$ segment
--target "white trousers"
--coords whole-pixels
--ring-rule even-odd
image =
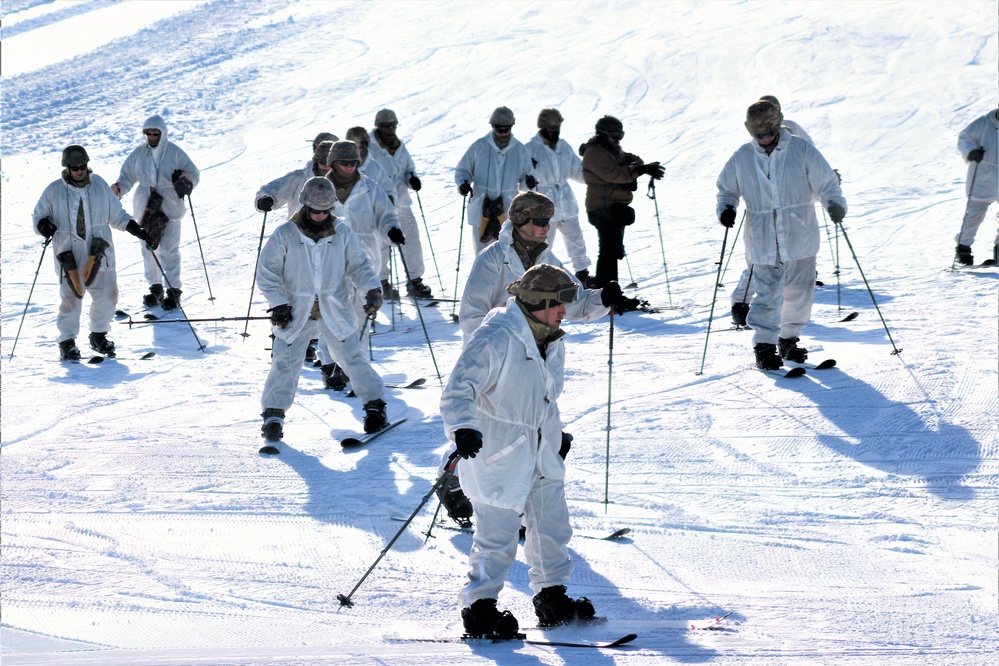
[[[301,373],[305,351],[311,338],[318,337],[326,341],[328,352],[350,378],[355,393],[360,397],[362,404],[384,397],[384,383],[367,360],[366,351],[362,349],[356,335],[352,334],[342,341],[337,339],[321,319],[316,321],[319,336],[314,326],[307,326],[299,336],[289,344],[280,338],[274,337],[272,348],[271,368],[266,379],[261,400],[262,408],[289,409],[293,403]]]
[[[577,216],[552,222],[546,243],[554,252],[554,242],[558,232],[563,233],[563,242],[573,267],[573,273],[589,268],[592,261],[588,258],[583,233]]]
[[[522,521],[526,528],[524,555],[529,567],[530,587],[535,594],[547,587],[567,584],[574,568],[566,547],[572,534],[565,497],[563,480],[551,480],[535,476],[523,516],[516,511],[479,502],[475,502],[476,523],[469,560],[468,583],[459,594],[460,608],[467,607],[479,599],[496,599],[504,586],[510,568],[515,559]]]
[[[109,332],[118,299],[118,290],[115,271],[102,267],[89,287],[84,287],[84,296],[90,294],[91,302],[89,313],[90,323],[90,332]],[[70,339],[76,339],[80,331],[80,322],[83,306],[83,299],[76,297],[67,279],[64,275],[60,281],[60,304],[56,321],[59,334],[58,342]]]
[[[754,330],[753,345],[761,343],[777,344],[779,337],[787,338],[798,337],[809,321],[813,302],[815,282],[815,256],[782,262],[778,253],[776,266],[756,264],[752,267],[756,291],[747,319],[748,326]]]
[[[165,290],[169,287],[181,289],[180,270],[180,255],[179,250],[181,226],[181,219],[171,219],[165,228],[162,238],[156,251],[156,256],[163,268],[162,273],[146,244],[141,242],[141,250],[144,264],[145,276],[148,284],[162,284]],[[165,274],[168,282],[164,283],[163,274]]]
[[[410,279],[423,278],[425,271],[424,256],[418,224],[410,206],[397,206],[396,210],[401,230],[405,237],[405,243],[399,248],[406,263],[399,261],[398,271],[401,276],[405,273],[403,266],[408,267]],[[381,268],[379,279],[384,280],[391,279],[389,273],[389,256],[393,243],[387,241],[383,244]]]
[[[963,222],[961,231],[956,237],[957,244],[971,246],[974,242],[978,229],[984,220],[989,206],[992,202],[972,200],[968,202],[967,209]],[[999,229],[997,229],[997,234],[995,244],[999,244]],[[999,211],[997,211],[997,217],[999,217]]]

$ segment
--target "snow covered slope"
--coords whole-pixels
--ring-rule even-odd
[[[955,147],[959,130],[997,105],[997,0],[878,2],[369,2],[267,1],[143,2],[4,0],[2,85],[2,505],[0,657],[4,664],[514,664],[992,664],[997,646],[997,287],[995,271],[947,271],[964,207],[964,165]],[[42,249],[29,217],[44,186],[58,177],[60,150],[69,143],[85,144],[96,172],[113,182],[147,115],[158,112],[203,173],[192,201],[215,302],[210,302],[192,217],[183,220],[184,307],[190,317],[245,316],[263,218],[251,206],[257,186],[305,163],[315,133],[372,125],[376,110],[391,107],[423,179],[422,204],[441,278],[428,254],[427,282],[438,294],[453,295],[461,208],[451,170],[500,104],[516,111],[515,136],[527,141],[540,108],[556,105],[566,119],[562,137],[578,145],[603,113],[623,119],[626,149],[667,166],[656,192],[661,224],[640,187],[622,269],[651,303],[676,309],[615,318],[608,474],[608,321],[568,325],[565,429],[575,435],[567,477],[576,568],[570,593],[587,595],[609,622],[591,630],[551,630],[549,637],[605,640],[636,631],[637,641],[614,652],[524,646],[406,643],[400,637],[459,633],[456,595],[464,581],[469,535],[437,528],[424,544],[435,503],[425,508],[343,609],[335,597],[351,590],[432,485],[445,443],[438,411],[440,386],[415,309],[382,310],[372,355],[387,381],[428,378],[425,388],[389,391],[389,413],[409,421],[365,449],[343,452],[335,441],[361,427],[358,400],[320,390],[319,369],[305,368],[280,457],[259,456],[259,396],[269,364],[267,325],[195,324],[203,353],[186,325],[114,325],[121,359],[98,366],[59,364],[55,342],[57,278],[45,256],[13,359],[9,357]],[[850,209],[845,228],[890,332],[888,336],[844,237],[839,239],[840,289],[835,274],[836,239],[823,243],[813,320],[802,338],[814,358],[836,357],[840,367],[784,381],[754,370],[748,332],[728,331],[728,295],[743,261],[740,239],[719,291],[703,374],[699,374],[723,233],[714,216],[714,181],[728,156],[748,138],[742,125],[745,108],[763,94],[774,94],[841,173]],[[120,306],[140,321],[145,287],[138,247],[130,236],[117,234]],[[444,381],[460,350],[460,332],[445,304],[421,310]],[[500,600],[527,626],[534,625],[526,567],[520,559]],[[732,610],[721,631],[689,631],[686,624]],[[614,543],[581,537],[627,526],[632,534]],[[995,229],[990,215],[974,249],[987,257]],[[458,277],[472,264],[466,237]],[[596,235],[584,222],[590,254],[596,256]]]

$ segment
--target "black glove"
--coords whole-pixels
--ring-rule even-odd
[[[571,443],[573,440],[573,436],[569,433],[563,431],[561,434],[561,446],[559,451],[559,455],[564,461],[571,448]]]
[[[842,181],[842,179],[841,175],[837,169],[833,169],[833,170],[836,175],[838,183],[838,185],[841,185]]]
[[[844,208],[836,202],[829,201],[827,209],[830,217],[835,224],[841,224],[846,214]]]
[[[460,428],[455,433],[455,443],[458,453],[464,458],[474,458],[480,450],[482,446],[482,435],[478,431],[468,428]]]
[[[613,306],[616,314],[620,316],[628,312],[639,310],[643,302],[636,298],[630,298],[622,295]]]
[[[143,228],[134,220],[130,220],[126,226],[125,231],[137,238],[143,241],[148,241],[149,236],[147,230]]]
[[[601,289],[601,301],[604,306],[611,307],[615,305],[623,296],[621,288],[618,282],[614,281],[610,281]]]
[[[472,194],[472,186],[466,181],[459,185],[458,189],[460,194],[464,196]]]
[[[525,178],[525,183],[529,189],[534,190],[537,186],[537,182],[536,178],[532,175],[528,174]]]
[[[731,205],[727,205],[725,209],[721,213],[719,217],[720,223],[727,228],[731,228],[734,226],[736,217],[736,209]]]
[[[649,175],[654,180],[658,180],[663,178],[665,171],[664,167],[661,166],[659,162],[653,162],[638,166],[637,170],[640,175]]]
[[[274,199],[269,196],[264,196],[257,200],[257,207],[260,211],[267,212],[271,211],[273,208],[275,203]]]
[[[193,182],[183,175],[183,170],[178,169],[173,172],[172,177],[173,185],[178,197],[182,198],[190,194],[193,190]]]
[[[422,184],[419,178],[415,174],[410,176],[409,182],[410,186],[414,191],[418,192],[422,189]]]
[[[273,325],[283,329],[287,327],[292,320],[292,307],[288,304],[281,304],[266,311],[270,314],[270,320]]]
[[[366,315],[371,316],[375,315],[380,308],[383,302],[381,288],[375,288],[367,292],[366,296],[365,304],[362,308]]]
[[[394,227],[388,231],[387,235],[390,241],[396,244],[401,245],[405,244],[405,237],[402,231],[398,227]]]
[[[984,157],[985,151],[984,147],[979,147],[970,151],[967,158],[969,162],[973,162],[980,163]]]
[[[36,226],[40,234],[47,239],[51,239],[57,231],[56,225],[48,217],[44,217],[37,221]]]

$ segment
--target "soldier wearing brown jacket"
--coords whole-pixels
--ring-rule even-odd
[[[625,256],[623,242],[624,228],[635,221],[635,212],[629,205],[637,188],[637,178],[642,175],[648,175],[657,180],[663,178],[664,170],[657,161],[645,165],[638,156],[623,151],[619,145],[624,133],[621,121],[611,116],[603,116],[596,124],[596,132],[580,149],[583,175],[587,188],[585,202],[589,223],[597,228],[599,245],[594,288],[601,288],[609,282],[618,280],[617,262]]]

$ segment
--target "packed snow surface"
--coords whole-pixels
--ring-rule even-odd
[[[919,664],[991,664],[997,649],[997,287],[995,270],[950,271],[964,206],[965,165],[955,146],[960,129],[997,106],[997,0],[874,2],[423,2],[4,0],[2,86],[2,635],[3,664]],[[568,323],[564,429],[576,436],[566,472],[576,570],[568,591],[589,597],[607,623],[586,629],[530,630],[531,637],[597,641],[637,632],[630,646],[611,651],[525,645],[406,642],[407,637],[457,636],[469,534],[429,526],[437,501],[428,502],[343,608],[336,598],[354,587],[432,488],[446,443],[437,406],[442,386],[462,341],[448,302],[417,310],[408,302],[381,310],[371,354],[388,382],[428,379],[423,388],[388,390],[389,414],[408,421],[364,449],[342,451],[337,441],[358,431],[363,414],[358,399],[322,390],[318,369],[305,367],[280,456],[259,456],[260,392],[270,362],[266,321],[194,323],[202,352],[187,324],[143,324],[145,284],[137,241],[117,233],[119,307],[131,315],[112,326],[121,359],[100,365],[59,363],[56,344],[57,276],[29,222],[34,203],[58,173],[62,147],[85,144],[94,171],[113,183],[147,116],[156,113],[203,172],[182,230],[184,310],[192,318],[262,315],[267,305],[251,288],[258,242],[280,222],[252,209],[258,186],[306,163],[314,134],[372,125],[377,109],[393,108],[421,176],[429,286],[449,298],[472,265],[468,237],[458,244],[461,203],[451,173],[466,146],[487,132],[490,111],[503,104],[516,112],[515,137],[529,140],[540,108],[556,106],[565,118],[563,138],[578,146],[604,113],[622,118],[625,149],[666,166],[652,201],[642,178],[621,272],[659,312],[614,317],[612,360],[609,321]],[[838,367],[782,380],[752,368],[751,332],[729,330],[728,299],[743,264],[742,244],[715,219],[715,179],[729,156],[745,141],[744,110],[762,94],[775,94],[841,175],[849,208],[844,234],[824,228],[813,320],[801,338],[814,360],[836,357]],[[526,566],[520,558],[499,601],[528,627],[535,626]],[[994,229],[991,210],[974,247],[978,261],[991,255]],[[718,631],[690,630],[688,624],[731,612]],[[618,541],[590,539],[623,526],[633,531]],[[583,221],[590,256],[596,257],[596,233]]]

